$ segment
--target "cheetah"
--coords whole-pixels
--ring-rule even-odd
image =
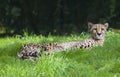
[[[105,34],[108,27],[108,23],[100,24],[94,24],[90,22],[88,24],[88,28],[90,35],[89,37],[82,41],[79,41],[65,42],[49,43],[41,44],[27,44],[22,47],[20,52],[17,54],[18,58],[30,60],[33,60],[34,61],[38,59],[38,57],[44,54],[45,55],[47,55],[53,52],[64,51],[68,49],[74,49],[79,48],[90,49],[96,46],[102,46],[104,42],[105,38]]]

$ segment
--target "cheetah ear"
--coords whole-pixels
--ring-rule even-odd
[[[91,29],[93,25],[93,23],[89,22],[88,23],[88,29]]]
[[[109,25],[110,24],[106,23],[104,25],[106,28],[107,29]]]

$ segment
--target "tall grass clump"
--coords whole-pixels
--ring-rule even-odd
[[[41,35],[37,36],[32,34],[33,35],[29,35],[25,34],[24,36],[19,36],[19,35],[12,37],[8,37],[0,38],[0,77],[120,77],[120,34],[109,31],[107,33],[105,42],[103,46],[101,47],[96,47],[90,50],[80,49],[69,50],[61,52],[54,53],[48,56],[45,56],[39,57],[39,61],[35,62],[33,62],[31,61],[18,59],[16,54],[20,51],[21,46],[28,43],[40,43],[59,42],[70,41],[81,40],[86,39],[84,38],[88,37],[88,34],[75,35],[65,36],[54,36],[50,35],[47,37]]]

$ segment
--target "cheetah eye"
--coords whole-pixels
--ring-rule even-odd
[[[104,29],[105,28],[101,28],[102,32]]]
[[[92,29],[95,30],[97,30],[97,28]]]

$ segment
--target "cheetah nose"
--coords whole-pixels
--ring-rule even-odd
[[[98,33],[96,34],[100,36],[101,34],[102,33]]]

